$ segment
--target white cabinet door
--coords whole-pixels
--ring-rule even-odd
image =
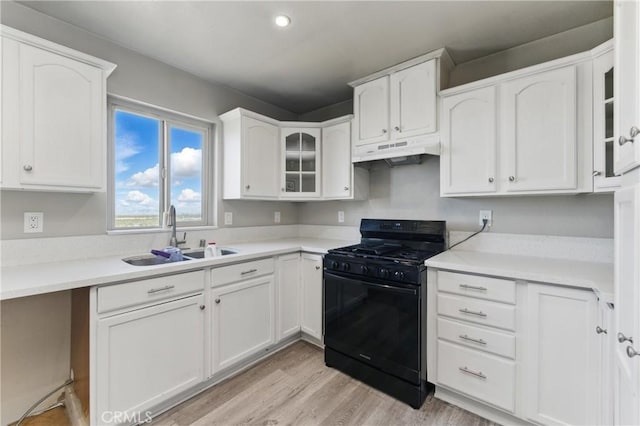
[[[599,384],[595,387],[598,391],[599,409],[599,419],[598,424],[603,425],[610,425],[614,424],[614,416],[613,412],[614,404],[613,396],[614,392],[613,379],[613,355],[615,334],[613,331],[613,305],[600,300],[598,301],[599,319],[598,324],[595,330],[598,340],[600,355],[600,365]]]
[[[363,84],[354,88],[354,121],[355,125],[354,132],[355,146],[385,141],[389,139],[389,77],[385,76]]]
[[[615,424],[640,425],[640,357],[629,357],[627,353],[628,348],[640,349],[640,272],[638,260],[640,256],[640,183],[616,191],[614,196],[615,250],[615,283],[614,287],[615,303],[613,332],[617,339],[614,345],[614,399],[615,403],[614,410]],[[625,340],[624,337],[633,339],[633,343]],[[622,338],[622,342],[617,341]]]
[[[640,136],[635,138],[635,142],[631,142],[636,132],[631,129],[640,129],[640,4],[636,1],[622,1],[616,0],[614,10],[614,39],[615,43],[614,88],[616,119],[615,123],[614,164],[615,174],[621,174],[640,165]]]
[[[500,154],[501,160],[500,175],[501,183],[507,191],[531,191],[576,189],[577,185],[577,143],[576,126],[577,122],[576,67],[571,66],[509,81],[500,86],[501,99],[500,106]]]
[[[320,169],[321,147],[320,139],[321,131],[317,128],[281,128],[282,138],[282,159],[281,163],[283,168],[281,175],[281,198],[311,198],[320,196]]]
[[[323,155],[322,168],[323,196],[326,198],[338,199],[343,198],[350,198],[352,191],[352,180],[353,164],[351,161],[351,122],[344,122],[322,129],[322,135]]]
[[[323,339],[322,338],[323,281],[322,256],[313,254],[303,253],[302,258],[302,331],[307,334],[319,340]]]
[[[598,322],[597,301],[592,291],[574,289],[549,285],[528,284],[526,322],[526,350],[524,354],[523,367],[525,374],[524,396],[526,417],[541,424],[554,425],[566,424],[581,425],[597,424],[598,402],[596,398],[598,381],[597,374],[599,370],[598,343],[594,330]]]
[[[141,412],[184,391],[204,380],[204,295],[198,295],[97,320],[97,369],[97,422],[104,423],[116,412],[136,413]],[[107,417],[102,417],[101,413],[106,413]]]
[[[301,285],[300,262],[300,253],[286,255],[280,256],[277,261],[277,308],[278,312],[277,329],[277,340],[279,341],[300,332],[301,324],[300,318],[301,304]]]
[[[104,190],[106,157],[105,132],[105,78],[102,69],[25,44],[19,44],[19,65],[20,72],[18,102],[11,107],[18,108],[19,119],[18,142],[20,146],[19,164],[12,165],[18,168],[20,184],[27,187],[35,186],[81,190]]]
[[[498,177],[496,173],[496,152],[497,146],[496,123],[496,110],[495,87],[491,86],[447,97],[442,100],[442,150],[440,162],[441,166],[441,193],[445,195],[467,193],[490,193],[496,191],[496,184]]]
[[[275,339],[274,278],[271,275],[254,279],[230,285],[212,289],[213,310],[212,327],[212,335],[213,373],[216,373],[244,359],[265,349],[274,343]]]
[[[395,139],[403,138],[437,131],[436,98],[436,59],[429,61],[404,69],[391,75],[390,90],[391,131]]]
[[[242,117],[242,193],[244,197],[277,198],[279,194],[280,171],[279,164],[280,150],[279,129],[274,125],[248,117]]]

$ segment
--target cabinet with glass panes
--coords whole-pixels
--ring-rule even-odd
[[[594,51],[593,74],[593,162],[594,192],[610,192],[620,185],[620,178],[614,174],[614,159],[613,155],[614,133],[614,80],[613,57],[613,43],[609,41],[597,47]]]
[[[283,159],[282,163],[284,166],[281,191],[283,198],[292,197],[290,198],[320,196],[320,129],[316,128],[283,128],[281,131],[283,147]]]

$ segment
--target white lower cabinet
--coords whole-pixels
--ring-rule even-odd
[[[535,283],[446,271],[429,271],[428,310],[428,379],[436,385],[436,396],[454,403],[500,423],[530,422],[546,425],[566,425],[611,424],[612,406],[601,401],[611,397],[610,363],[603,358],[611,350],[605,332],[597,333],[596,326],[606,329],[612,312],[599,310],[596,295],[589,289],[580,289],[557,285]]]
[[[610,425],[614,424],[614,405],[613,401],[614,387],[613,374],[614,376],[614,369],[613,365],[614,361],[613,354],[615,342],[615,335],[613,325],[613,304],[599,299],[598,304],[598,323],[593,331],[598,337],[598,348],[600,355],[600,368],[599,383],[597,386],[600,404],[599,405],[599,419],[598,424],[605,425]]]
[[[301,294],[300,253],[297,253],[280,256],[277,260],[277,282],[276,286],[277,300],[277,334],[276,339],[279,341],[296,334],[300,332],[301,326],[300,314],[301,310],[300,306]]]
[[[274,278],[272,274],[262,277],[256,278],[212,289],[211,295],[212,299],[212,365],[214,374],[266,349],[275,342]]]
[[[134,419],[137,415],[144,421],[146,410],[202,382],[204,378],[204,296],[200,294],[98,319],[97,324],[97,348],[96,353],[97,369],[97,408],[93,424],[110,424],[117,413],[126,413]]]
[[[323,271],[322,266],[322,255],[303,253],[302,258],[302,321],[301,328],[304,333],[318,340],[322,340],[323,281],[322,280]]]

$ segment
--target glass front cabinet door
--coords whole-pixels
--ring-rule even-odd
[[[593,171],[594,181],[594,192],[610,192],[620,185],[620,178],[614,172],[614,93],[613,88],[614,84],[613,51],[612,46],[594,58],[593,76],[594,80],[593,91],[593,145],[594,149],[593,156],[594,167]]]
[[[320,196],[320,129],[310,128],[285,128],[281,131],[283,147],[283,174],[281,192],[283,198],[307,198]]]

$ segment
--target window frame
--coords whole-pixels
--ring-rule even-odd
[[[177,222],[177,228],[192,229],[216,226],[214,213],[216,195],[215,168],[215,123],[203,119],[130,99],[109,95],[107,100],[108,118],[107,128],[108,132],[107,154],[108,159],[107,208],[107,233],[149,232],[166,230],[165,219],[171,203],[171,172],[170,162],[171,154],[170,127],[175,127],[203,133],[202,147],[201,194],[202,220]],[[158,199],[160,220],[158,226],[142,227],[116,227],[115,200],[115,113],[117,109],[134,114],[158,120],[160,124],[160,140],[158,144],[158,161],[160,172],[158,189],[159,195]]]

